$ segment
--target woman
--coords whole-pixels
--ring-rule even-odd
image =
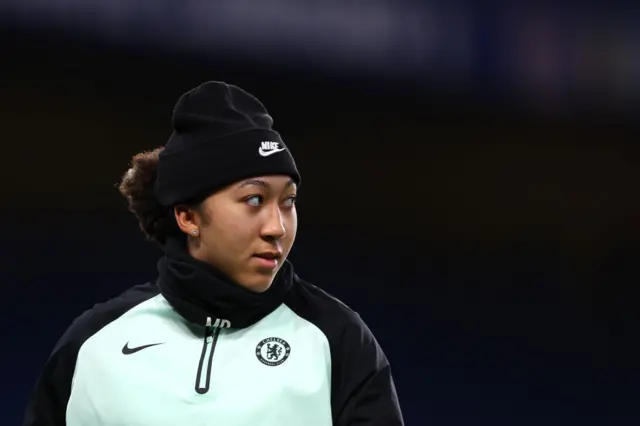
[[[92,308],[76,319],[59,341],[40,376],[28,404],[24,426],[181,425],[390,426],[403,424],[389,364],[378,344],[359,316],[339,301],[295,275],[287,257],[295,239],[297,227],[295,199],[301,179],[292,156],[272,125],[272,119],[260,101],[238,87],[219,82],[206,82],[182,96],[174,109],[172,134],[165,147],[136,155],[119,188],[147,237],[162,246],[164,254],[158,264],[158,280],[132,288],[120,296]]]

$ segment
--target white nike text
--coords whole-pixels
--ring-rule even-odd
[[[261,146],[258,151],[261,156],[266,157],[285,150],[285,148],[281,148],[279,143],[278,142],[270,141],[262,141]]]

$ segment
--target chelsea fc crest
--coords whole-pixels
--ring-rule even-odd
[[[291,347],[285,340],[274,337],[263,339],[256,347],[256,355],[259,361],[268,366],[277,366],[286,361],[289,356],[291,351]]]

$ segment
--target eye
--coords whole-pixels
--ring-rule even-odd
[[[284,200],[285,206],[289,207],[293,207],[295,204],[297,196],[293,195]]]
[[[259,195],[255,195],[249,197],[245,199],[245,202],[249,205],[253,207],[258,207],[262,204],[263,200],[263,197]]]

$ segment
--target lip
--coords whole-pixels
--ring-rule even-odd
[[[259,268],[261,269],[270,270],[274,270],[278,267],[279,259],[277,258],[269,258],[261,257],[258,255],[254,255],[253,258],[256,263],[257,263]]]
[[[274,259],[278,260],[282,257],[283,253],[281,251],[277,250],[270,250],[268,251],[264,251],[253,255],[254,257],[265,258]]]

